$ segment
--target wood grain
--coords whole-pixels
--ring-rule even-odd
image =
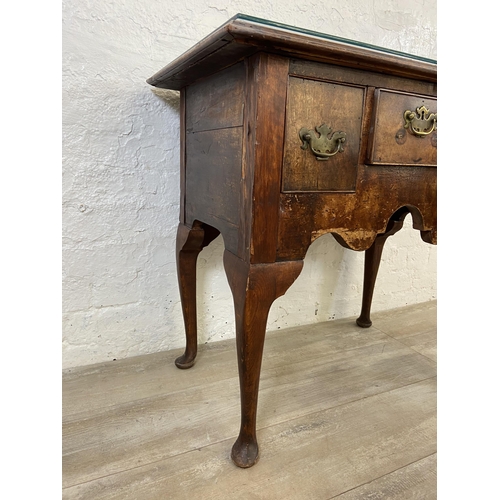
[[[430,331],[409,336],[405,337],[399,338],[399,341],[411,348],[417,352],[436,362],[437,362],[437,346],[436,329],[429,330]]]
[[[242,163],[243,121],[246,80],[245,64],[241,62],[218,73],[193,84],[183,89],[183,108],[185,116],[181,137],[181,157],[185,159],[181,165],[181,183],[184,187],[182,193],[181,220],[190,226],[197,221],[203,222],[222,232],[226,246],[234,251],[238,251],[239,235]]]
[[[370,318],[372,301],[376,279],[380,265],[383,248],[388,237],[401,230],[405,218],[407,214],[407,210],[403,209],[392,216],[384,234],[377,236],[372,246],[365,251],[364,273],[362,302],[362,306],[360,315],[355,322],[363,328],[367,328],[371,326],[372,322]]]
[[[235,39],[237,43],[256,46],[263,50],[273,53],[333,64],[400,76],[433,82],[437,79],[435,62],[415,59],[404,54],[389,53],[376,47],[370,48],[354,44],[340,42],[330,39],[318,37],[295,31],[286,31],[286,29],[276,29],[272,26],[263,25],[258,22],[237,19],[227,24],[228,31]]]
[[[185,127],[186,119],[186,95],[185,88],[180,90],[180,163],[180,200],[179,221],[181,224],[185,224],[185,206],[186,184],[186,125]]]
[[[186,90],[186,129],[188,133],[214,129],[235,127],[243,125],[244,94],[245,86],[245,70],[244,63],[240,62],[206,79],[188,86]]]
[[[304,258],[310,243],[323,234],[331,232],[342,246],[355,250],[365,250],[371,247],[377,236],[384,233],[391,218],[396,211],[406,206],[411,214],[414,228],[420,230],[423,241],[437,243],[436,221],[437,178],[435,168],[422,166],[380,165],[374,167],[365,163],[364,159],[369,155],[369,138],[373,136],[374,96],[380,91],[371,85],[382,83],[400,88],[402,79],[393,75],[373,75],[367,72],[362,79],[358,70],[330,67],[329,75],[324,66],[314,63],[292,63],[290,71],[299,72],[306,79],[339,77],[343,83],[368,83],[365,94],[359,159],[351,163],[351,170],[357,170],[355,192],[306,192],[282,193],[280,199],[280,214],[277,259],[285,261]],[[405,88],[414,92],[418,88],[436,91],[434,85],[413,80],[406,80]],[[384,144],[394,141],[397,130],[390,136],[384,136]],[[330,85],[319,80],[313,84]],[[425,146],[429,142],[424,139],[420,144]],[[407,142],[420,139],[412,136]],[[305,88],[302,98],[306,98]],[[284,172],[288,168],[285,161]],[[331,160],[336,160],[338,155]]]
[[[177,272],[181,302],[184,318],[186,341],[186,348],[184,353],[175,360],[176,367],[184,369],[192,367],[195,361],[197,350],[197,320],[196,287],[196,266],[198,256],[202,249],[207,246],[219,235],[219,231],[203,224],[196,222],[191,229],[181,223],[179,223],[176,240],[176,254]]]
[[[270,263],[276,261],[276,253],[278,229],[280,187],[281,183],[281,168],[283,160],[283,148],[288,69],[288,59],[264,53],[260,53],[249,61],[248,99],[247,104],[255,114],[250,124],[247,146],[248,150],[246,161],[253,165],[253,176],[249,181],[253,183],[251,220],[250,263]]]
[[[216,228],[223,234],[225,245],[237,252],[238,244],[238,231],[241,188],[240,182],[241,176],[241,159],[242,127],[235,127],[189,133],[186,137],[186,197],[185,202],[186,224],[192,225],[196,219],[206,223]]]
[[[326,233],[331,233],[338,236],[337,241],[346,247],[355,250],[365,250],[370,247],[378,234],[383,234],[391,217],[399,207],[407,206],[412,216],[414,228],[424,232],[430,231],[437,226],[436,198],[437,188],[436,169],[432,167],[389,167],[383,166],[371,167],[360,164],[358,172],[358,185],[356,193],[282,193],[280,200],[280,219],[277,258],[281,260],[303,259],[310,244],[318,237]],[[356,213],[356,225],[352,224],[352,215]]]
[[[239,14],[149,80],[151,84],[166,88],[183,88],[183,131],[181,138],[184,172],[181,176],[181,219],[184,228],[180,256],[185,251],[179,272],[188,278],[180,281],[186,325],[188,347],[179,365],[191,367],[196,351],[194,289],[193,251],[185,235],[197,228],[210,228],[211,234],[222,234],[225,245],[225,266],[235,304],[241,403],[241,432],[233,448],[233,461],[242,468],[253,465],[258,457],[256,435],[256,409],[259,378],[268,311],[274,299],[285,292],[297,276],[310,243],[323,234],[331,233],[342,246],[355,250],[369,250],[365,278],[365,296],[362,315],[366,327],[370,321],[370,304],[383,241],[388,236],[396,216],[409,213],[424,242],[436,243],[436,168],[425,165],[434,162],[428,141],[416,143],[414,137],[407,137],[407,148],[402,147],[403,136],[392,128],[394,119],[400,127],[401,108],[415,106],[414,94],[422,93],[421,99],[433,101],[436,89],[436,64],[432,61],[308,32]],[[115,449],[108,422],[95,422],[101,447],[96,450],[107,458],[99,467],[90,470],[91,458],[97,454],[88,432],[83,432],[87,452],[68,451],[68,476],[76,473],[79,460],[89,481],[97,474],[113,474],[121,467],[139,467],[145,458],[160,461],[179,452],[179,440],[184,431],[176,428],[172,450],[157,444],[158,438],[150,434],[139,450],[133,448],[141,440],[134,428]],[[323,124],[346,131],[345,151],[327,162],[320,162],[296,147],[299,128],[313,129]],[[162,432],[169,432],[159,416],[165,402],[157,399],[146,417]],[[434,369],[436,363],[412,348],[393,338],[391,342]],[[209,424],[207,428],[219,439],[227,439],[222,430]],[[185,392],[180,403],[192,411],[194,403]],[[197,447],[204,445],[199,436],[191,442]],[[284,408],[295,395],[288,393]],[[126,423],[134,415],[133,411],[124,417]],[[79,436],[79,428],[73,427],[74,436]],[[295,391],[302,384],[295,380]]]
[[[429,325],[431,321],[435,329],[437,309],[436,308],[436,300],[419,304],[415,304],[413,307],[409,308],[402,307],[388,311],[373,313],[372,317],[378,329],[392,337],[400,340],[410,336],[427,332],[430,330]]]

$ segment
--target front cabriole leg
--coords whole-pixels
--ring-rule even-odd
[[[303,265],[303,260],[260,264],[248,264],[226,250],[224,254],[224,266],[234,301],[236,324],[236,335],[241,403],[241,424],[239,436],[233,446],[231,456],[234,463],[239,467],[246,468],[253,466],[258,460],[259,452],[256,434],[256,418],[259,382],[266,326],[269,310],[275,299],[283,295],[299,275]]]

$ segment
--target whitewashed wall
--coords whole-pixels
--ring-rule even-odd
[[[146,79],[238,12],[430,57],[436,58],[436,0],[373,1],[355,0],[228,0],[185,2],[166,0],[64,0],[63,9],[63,368],[177,348],[185,344],[177,283],[174,250],[179,207],[179,103],[176,91],[159,93],[145,83]],[[361,303],[363,254],[341,248],[329,234],[315,241],[308,252],[302,274],[288,292],[272,305],[268,326],[269,330],[357,315]],[[404,228],[387,242],[373,301],[374,312],[436,298],[436,248],[422,242],[409,217]],[[234,337],[233,303],[222,265],[222,242],[220,237],[200,254],[198,269],[199,343]]]

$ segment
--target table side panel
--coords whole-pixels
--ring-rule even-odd
[[[242,62],[185,88],[186,102],[186,113],[185,154],[186,158],[185,187],[185,221],[189,226],[196,220],[206,223],[218,229],[222,234],[227,248],[234,253],[238,252],[238,233],[240,218],[243,134],[243,120],[245,96],[245,83],[246,73],[244,63]]]
[[[188,133],[203,131],[219,128],[226,128],[244,125],[243,124],[245,81],[245,67],[243,61],[212,76],[187,87],[186,92],[187,105],[186,128]]]

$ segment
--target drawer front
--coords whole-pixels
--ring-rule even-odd
[[[404,93],[381,89],[377,89],[375,93],[374,108],[370,131],[370,142],[368,150],[368,163],[375,165],[428,166],[437,166],[437,98]]]
[[[354,191],[356,186],[357,171],[359,160],[361,129],[365,91],[363,87],[336,84],[294,77],[290,77],[287,98],[285,133],[285,146],[283,159],[282,192]]]

